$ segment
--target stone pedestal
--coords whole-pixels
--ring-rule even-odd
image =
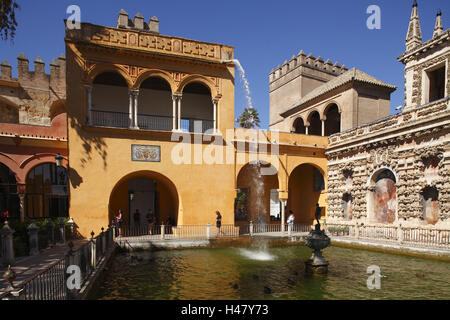
[[[315,229],[309,233],[305,240],[307,246],[314,250],[314,251],[310,259],[305,262],[305,271],[308,273],[326,274],[328,271],[328,267],[329,263],[323,258],[321,250],[327,247],[331,244],[331,240],[325,233],[323,230],[320,230],[320,224],[316,224]]]

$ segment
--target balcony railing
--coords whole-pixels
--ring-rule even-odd
[[[195,132],[195,128],[197,122],[197,126],[202,129],[201,130],[202,133],[205,133],[206,131],[214,128],[214,121],[212,120],[202,119],[186,118],[182,118],[181,121],[181,130],[187,132]]]
[[[95,126],[110,127],[124,128],[128,128],[130,124],[129,113],[117,112],[109,111],[91,110],[91,124]]]
[[[128,128],[130,127],[129,113],[111,111],[91,110],[91,125],[105,127]],[[138,114],[137,122],[139,129],[148,130],[172,131],[173,127],[173,118],[170,116],[161,116],[142,114]],[[214,121],[206,119],[182,118],[181,121],[181,131],[188,132],[195,132],[195,125],[198,121],[198,125],[202,133],[214,128]]]

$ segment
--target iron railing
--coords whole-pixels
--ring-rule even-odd
[[[142,114],[138,114],[138,126],[140,129],[149,130],[172,131],[173,127],[173,118],[168,116],[158,116]]]
[[[91,110],[91,125],[96,126],[108,127],[129,128],[131,124],[130,121],[130,117],[129,113],[112,111],[95,110]],[[139,129],[148,130],[173,131],[173,117],[169,116],[152,115],[144,114],[137,114],[137,124]],[[214,121],[210,119],[188,118],[181,118],[181,126],[180,130],[186,132],[194,132],[197,127],[203,133],[214,128]]]
[[[127,128],[130,126],[130,122],[129,113],[109,111],[91,110],[91,124],[95,126],[112,127],[123,128]]]
[[[181,225],[177,226],[159,225],[150,226],[146,224],[141,226],[123,226],[120,231],[121,238],[136,237],[140,237],[141,240],[180,239],[202,239],[228,237],[238,237],[244,235],[262,235],[270,233],[282,233],[281,224],[255,224],[251,223],[249,224],[236,225],[230,224],[222,224],[220,230],[215,224],[203,225]],[[284,233],[308,233],[312,228],[312,224],[294,224],[290,226],[285,223],[284,228]]]
[[[20,299],[29,300],[58,300],[77,299],[79,290],[75,289],[70,290],[66,283],[68,275],[67,271],[69,266],[78,266],[81,274],[80,283],[82,288],[95,270],[108,251],[114,244],[113,233],[113,229],[109,229],[92,238],[75,251],[70,248],[65,257],[58,260],[39,272],[15,286],[14,291],[18,291],[23,288]],[[1,292],[0,299],[12,299],[11,292]]]

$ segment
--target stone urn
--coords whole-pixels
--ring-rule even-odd
[[[13,289],[14,287],[13,282],[16,278],[16,274],[13,269],[12,271],[10,264],[9,266],[8,264],[8,268],[4,274],[3,277],[9,284],[9,288],[7,289]]]
[[[304,270],[308,273],[315,273],[324,274],[328,272],[328,267],[329,263],[323,258],[321,250],[327,247],[331,244],[330,238],[325,234],[324,230],[320,230],[320,224],[316,224],[315,229],[311,231],[305,238],[306,246],[314,250],[312,255],[310,259],[305,262],[306,269]]]

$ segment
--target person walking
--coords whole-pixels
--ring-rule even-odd
[[[218,230],[217,235],[222,234],[220,233],[224,234],[221,230],[221,221],[222,217],[219,211],[216,211],[216,226]]]

